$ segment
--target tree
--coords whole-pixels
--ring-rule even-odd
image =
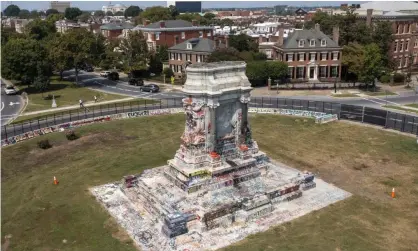
[[[107,11],[106,14],[106,16],[113,16],[113,12],[109,11]]]
[[[163,70],[163,74],[168,78],[172,77],[173,76],[174,76],[173,70],[170,68],[166,68]]]
[[[9,40],[2,48],[2,62],[1,66],[2,76],[8,79],[20,80],[24,80],[28,84],[33,83],[34,80],[38,73],[39,65],[42,65],[43,67],[48,64],[47,59],[47,52],[45,48],[37,41],[32,39],[26,39],[18,38]]]
[[[20,12],[20,8],[16,5],[12,4],[8,6],[7,6],[5,10],[3,12],[4,15],[8,17],[16,17],[18,16]]]
[[[194,20],[200,21],[202,19],[200,15],[196,13],[186,13],[178,15],[176,19],[181,20],[183,20],[191,22]]]
[[[33,19],[38,18],[40,17],[42,12],[38,12],[37,10],[32,10],[30,13],[29,18]]]
[[[10,27],[4,27],[2,24],[1,26],[1,44],[2,48],[10,39],[22,38],[26,38],[25,34],[17,33],[16,30]]]
[[[244,51],[252,51],[257,52],[258,50],[258,45],[255,43],[251,37],[245,34],[242,34],[238,35],[230,36],[229,41],[229,45],[234,48],[241,52]]]
[[[264,61],[266,62],[267,70],[269,74],[269,77],[273,80],[281,80],[283,83],[283,81],[286,77],[288,73],[288,66],[285,62],[277,61]]]
[[[94,13],[94,17],[100,17],[100,18],[105,16],[105,13],[101,10],[96,11]]]
[[[21,9],[18,16],[20,17],[18,18],[25,19],[29,19],[30,15],[30,14],[29,10],[25,9]]]
[[[120,11],[119,11],[115,13],[114,16],[124,16],[124,12]]]
[[[47,17],[53,14],[59,14],[58,10],[54,9],[47,9],[45,13]]]
[[[131,6],[129,7],[125,10],[124,15],[126,17],[135,17],[139,15],[143,10],[138,6]]]
[[[211,20],[215,18],[217,16],[215,14],[211,13],[205,13],[204,16],[205,19]]]
[[[54,69],[55,70],[59,72],[60,78],[62,81],[63,77],[63,71],[72,69],[73,65],[70,58],[70,54],[64,46],[63,41],[59,36],[55,36],[54,38],[47,43],[48,54],[48,58],[52,64]]]
[[[170,5],[168,9],[169,9],[170,14],[172,18],[172,19],[176,19],[176,18],[179,14],[179,13],[177,9],[174,5]]]
[[[156,55],[152,55],[150,56],[149,65],[149,71],[156,74],[160,74],[162,72],[163,68],[162,62],[160,58]]]
[[[148,8],[140,14],[141,18],[145,20],[150,20],[151,23],[163,20],[169,20],[173,19],[171,14],[168,8],[166,8],[159,6],[156,6]]]
[[[360,72],[359,79],[361,81],[365,83],[367,88],[370,83],[374,88],[375,86],[375,79],[379,78],[382,73],[383,69],[382,58],[382,54],[378,45],[373,43],[372,44],[366,45],[365,45],[363,50],[364,55],[364,59],[362,68]]]
[[[392,32],[391,22],[387,21],[380,21],[375,23],[374,30],[372,35],[372,39],[373,43],[377,44],[380,49],[381,52],[389,52],[391,49],[391,45],[394,39]],[[390,58],[388,53],[384,53],[382,56],[383,64],[384,67],[389,68],[391,67],[391,58]]]
[[[169,59],[168,51],[168,47],[167,45],[163,45],[159,47],[156,53],[157,56],[159,57],[161,61],[168,61]]]
[[[227,48],[219,48],[213,52],[212,52],[210,56],[207,57],[206,61],[209,62],[231,61],[241,61],[242,59],[239,55],[239,51],[234,48],[231,47]]]
[[[142,32],[138,31],[129,31],[128,37],[121,40],[120,44],[120,48],[122,52],[125,69],[130,72],[136,70],[146,69],[147,60],[148,56],[148,47],[146,41]]]
[[[363,46],[357,43],[349,43],[349,44],[343,47],[343,49],[342,53],[345,57],[342,57],[342,65],[347,68],[346,74],[350,74],[355,76],[353,76],[354,84],[358,78],[361,74],[361,71],[363,67],[364,61],[364,50]],[[346,75],[345,77],[346,81],[348,79],[348,75]]]
[[[81,22],[88,22],[88,20],[89,20],[91,16],[89,12],[83,12],[79,17],[78,15],[78,20]]]
[[[230,18],[226,18],[221,20],[220,21],[221,26],[232,26],[234,24],[233,20],[229,19]]]
[[[37,69],[38,69],[37,75],[34,79],[33,85],[34,87],[37,91],[42,93],[42,98],[43,96],[43,92],[49,88],[50,84],[50,73],[49,75],[47,69],[43,68],[43,66],[42,65],[38,65]]]
[[[41,40],[47,37],[51,34],[56,33],[56,28],[55,23],[49,22],[45,20],[42,20],[38,18],[28,24],[25,28],[25,32],[28,36],[29,37],[36,40]]]
[[[76,21],[78,17],[82,14],[82,12],[79,8],[75,7],[69,7],[71,8],[66,8],[64,14],[66,19]]]
[[[246,72],[246,74],[249,80],[253,86],[261,86],[266,84],[269,76],[269,74],[266,62],[262,62],[255,61],[247,63]]]
[[[59,13],[57,14],[52,14],[48,16],[47,15],[46,21],[51,24],[55,25],[55,22],[61,20],[65,18],[63,14]]]

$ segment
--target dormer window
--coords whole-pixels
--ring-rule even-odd
[[[192,44],[191,43],[187,43],[187,49],[192,49]]]
[[[305,43],[305,41],[303,40],[299,40],[299,47],[304,47]]]
[[[310,46],[312,46],[310,47],[315,46],[315,40],[313,39],[310,40]]]
[[[327,40],[323,39],[321,41],[321,46],[326,46],[326,41]]]

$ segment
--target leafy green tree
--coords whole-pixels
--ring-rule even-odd
[[[113,12],[109,11],[107,11],[106,14],[106,16],[114,16]]]
[[[163,70],[163,74],[168,78],[172,77],[173,75],[174,77],[174,73],[172,69],[170,68],[166,68]]]
[[[38,74],[38,69],[39,65],[44,66],[48,64],[47,59],[47,52],[45,48],[37,41],[32,39],[26,39],[18,38],[9,40],[2,48],[2,62],[1,66],[2,76],[9,79],[20,80],[26,80],[26,83],[29,84],[33,83],[34,79]]]
[[[2,48],[10,39],[22,38],[26,38],[25,34],[19,33],[16,32],[16,30],[10,27],[4,27],[2,24],[1,27],[1,44]]]
[[[12,4],[8,6],[7,6],[5,10],[3,12],[4,15],[8,17],[15,17],[19,16],[20,10],[20,8],[16,5]]]
[[[173,19],[171,13],[168,8],[165,8],[161,6],[156,6],[148,8],[140,14],[141,18],[145,20],[150,20],[151,23],[163,20],[169,20]]]
[[[71,62],[70,53],[68,52],[66,47],[64,47],[64,41],[59,36],[55,36],[54,38],[47,43],[48,54],[48,58],[52,64],[55,71],[59,72],[60,78],[62,81],[63,77],[63,73],[65,70],[69,70],[73,68],[73,63]]]
[[[123,38],[120,43],[120,50],[122,51],[123,59],[126,71],[130,72],[136,70],[146,69],[147,62],[148,56],[148,47],[144,36],[142,32],[138,31],[129,31],[127,38]]]
[[[101,10],[96,11],[94,13],[94,17],[104,17],[105,15],[105,13]]]
[[[210,54],[211,55],[207,57],[206,61],[209,62],[231,61],[241,61],[242,59],[239,54],[239,51],[234,48],[230,47],[228,48],[219,48]]]
[[[220,25],[223,26],[232,26],[234,24],[233,20],[229,19],[230,18],[226,18],[221,20],[220,21]]]
[[[168,61],[169,59],[168,51],[168,47],[167,45],[163,45],[161,46],[157,49],[156,55],[160,58],[161,61]]]
[[[172,18],[172,19],[176,19],[176,18],[179,14],[178,10],[177,9],[174,5],[170,5],[168,8],[169,11]]]
[[[342,58],[342,65],[347,68],[346,74],[350,74],[354,75],[354,83],[356,82],[355,81],[361,74],[364,62],[364,47],[361,45],[357,43],[348,43],[350,44],[344,46],[343,49],[342,54],[344,55]],[[346,75],[344,79],[348,79],[348,75]]]
[[[34,87],[37,91],[42,93],[42,98],[43,96],[44,91],[45,91],[49,88],[50,84],[50,74],[48,74],[48,71],[40,65],[38,65],[37,71],[38,69],[37,75],[34,79],[33,85]]]
[[[382,73],[383,69],[382,54],[378,45],[373,43],[371,43],[373,44],[365,45],[363,50],[364,52],[364,61],[363,66],[361,72],[360,70],[359,80],[363,82],[368,86],[370,83],[374,88],[375,84],[375,79],[379,78]]]
[[[47,15],[46,21],[50,23],[51,24],[55,25],[55,22],[61,20],[63,20],[65,18],[63,14],[59,13],[55,14],[52,14],[48,16]]]
[[[246,72],[246,74],[249,80],[253,86],[262,86],[267,84],[267,80],[269,76],[268,67],[267,68],[267,63],[265,62],[252,61],[247,63]]]
[[[204,16],[205,19],[211,20],[215,18],[217,16],[215,14],[211,13],[205,13]]]
[[[41,40],[47,37],[51,34],[56,33],[56,28],[55,23],[49,22],[45,20],[42,20],[38,18],[28,24],[25,28],[25,32],[28,36],[29,37],[36,40]]]
[[[38,18],[40,17],[42,12],[41,11],[39,12],[36,10],[32,10],[30,13],[29,18],[33,19]]]
[[[266,61],[267,70],[269,74],[269,77],[273,80],[279,80],[283,81],[286,77],[288,73],[288,66],[285,62],[277,61]]]
[[[124,12],[120,11],[119,11],[115,13],[114,16],[124,16]]]
[[[89,18],[90,20],[91,14],[88,12],[83,12],[79,17],[78,15],[78,20],[81,22],[88,22]]]
[[[245,34],[240,34],[238,35],[230,36],[229,41],[229,45],[234,48],[241,52],[242,51],[252,51],[257,52],[258,50],[258,46],[253,40],[251,37]]]
[[[18,18],[24,19],[28,19],[30,18],[30,14],[29,10],[25,9],[21,9],[18,16],[20,17]]]
[[[64,14],[66,19],[76,21],[78,17],[82,14],[82,12],[79,8],[75,7],[69,7],[71,8],[66,8]]]
[[[387,21],[380,21],[375,23],[374,30],[372,36],[373,43],[377,44],[379,47],[381,52],[389,52],[391,49],[391,45],[394,39],[392,32],[391,22]],[[383,53],[382,55],[383,65],[387,68],[391,68],[391,59],[388,53]]]
[[[130,6],[125,10],[124,15],[126,17],[135,17],[139,15],[143,10],[138,6]]]
[[[156,74],[160,74],[162,72],[163,68],[162,62],[160,58],[156,55],[152,55],[150,56],[149,65],[149,71]]]
[[[59,11],[55,9],[47,9],[45,13],[47,17],[53,14],[59,14]]]
[[[194,20],[200,21],[202,19],[200,15],[196,13],[186,13],[178,15],[176,19],[181,20],[183,20],[191,22]]]

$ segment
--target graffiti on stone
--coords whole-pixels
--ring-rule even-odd
[[[149,111],[147,110],[144,111],[130,112],[127,113],[127,117],[130,118],[145,116],[148,116],[149,115]]]

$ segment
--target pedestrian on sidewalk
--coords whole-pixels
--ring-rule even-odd
[[[95,94],[94,99],[95,103],[97,103],[97,96]]]
[[[80,108],[84,108],[84,105],[82,100],[81,99],[79,100]]]

